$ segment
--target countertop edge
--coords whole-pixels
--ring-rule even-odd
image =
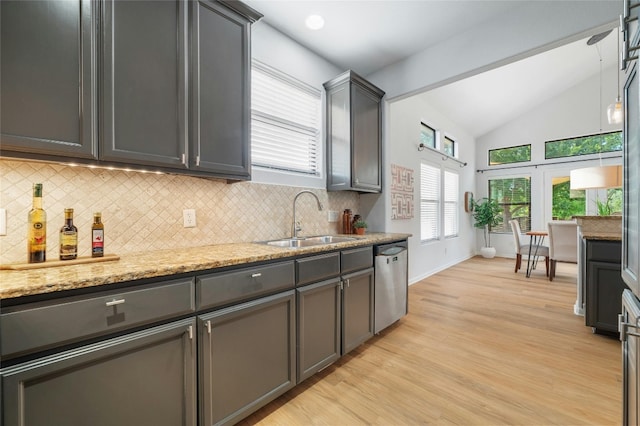
[[[119,261],[90,264],[63,266],[22,271],[0,271],[0,300],[13,299],[26,296],[33,296],[62,291],[79,289],[193,272],[206,271],[260,262],[265,262],[324,252],[387,243],[407,239],[413,234],[391,233],[375,233],[362,236],[352,236],[356,239],[352,241],[297,248],[275,247],[260,243],[233,243],[159,251],[148,253],[134,253],[121,256]]]

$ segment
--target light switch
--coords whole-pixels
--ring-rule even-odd
[[[328,222],[337,222],[339,218],[339,212],[337,211],[333,211],[329,210],[328,213]]]

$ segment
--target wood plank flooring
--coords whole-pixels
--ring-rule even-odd
[[[584,326],[584,318],[573,314],[576,291],[576,265],[559,264],[554,282],[549,282],[544,275],[544,267],[538,267],[528,280],[522,271],[513,273],[514,259],[475,257],[409,287],[409,315],[323,371],[317,374],[243,421],[242,425],[413,425],[417,424],[464,425],[616,425],[621,423],[621,375],[620,344],[616,338],[592,334],[591,328]]]

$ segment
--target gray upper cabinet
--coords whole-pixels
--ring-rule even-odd
[[[187,110],[186,106],[187,84],[186,66],[187,48],[187,3],[183,1],[121,1],[107,0],[104,4],[103,28],[102,119],[101,159],[116,162],[182,168],[187,168]]]
[[[382,190],[381,172],[382,154],[382,123],[381,102],[384,92],[352,71],[348,71],[324,84],[327,94],[327,190],[349,190],[378,193]]]
[[[88,0],[70,1],[1,1],[0,6],[1,51],[0,108],[2,114],[0,147],[3,155],[39,158],[43,155],[92,159],[96,158],[96,114],[95,61],[96,17],[95,2]]]
[[[238,2],[221,2],[202,0],[192,3],[191,50],[191,91],[192,95],[191,140],[191,167],[198,170],[211,172],[234,179],[250,179],[250,24],[262,16]]]

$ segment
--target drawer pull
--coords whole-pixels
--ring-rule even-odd
[[[118,305],[125,303],[125,299],[114,299],[114,300],[106,302],[106,306],[108,307]]]
[[[250,277],[254,278],[261,277],[262,275],[262,273],[254,273],[250,275],[252,276]]]

